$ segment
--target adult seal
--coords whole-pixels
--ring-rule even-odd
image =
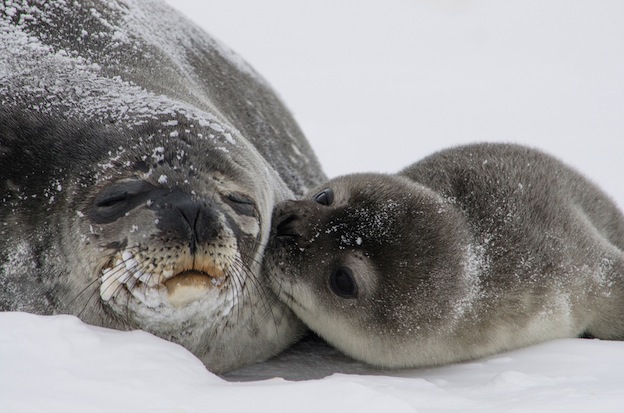
[[[391,368],[419,367],[467,360],[552,339],[588,335],[603,339],[624,339],[624,217],[603,192],[575,171],[546,154],[525,147],[501,144],[483,144],[454,148],[434,154],[394,175],[358,174],[336,178],[311,191],[302,201],[286,201],[276,207],[274,230],[268,256],[276,270],[272,282],[275,291],[309,327],[346,354],[370,364]]]
[[[291,345],[305,328],[268,288],[262,263],[274,204],[301,194],[325,179],[313,152],[289,113],[260,76],[238,57],[160,1],[93,1],[74,2],[4,1],[0,13],[0,309],[45,314],[72,313],[88,323],[118,329],[142,329],[186,346],[214,372],[224,372],[268,357]]]

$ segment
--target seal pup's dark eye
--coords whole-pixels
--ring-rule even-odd
[[[323,205],[328,206],[332,204],[334,199],[334,194],[333,192],[329,187],[321,192],[314,196],[314,201],[318,203]]]
[[[335,269],[330,276],[330,287],[335,294],[342,298],[350,299],[353,298],[357,298],[358,292],[357,284],[354,279],[352,271],[347,267],[342,266]]]

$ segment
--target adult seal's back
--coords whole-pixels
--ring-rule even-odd
[[[72,2],[3,2],[0,11],[0,309],[48,314],[61,313],[75,314],[88,323],[120,329],[140,328],[186,346],[213,371],[222,372],[271,356],[295,341],[304,328],[266,286],[262,262],[274,204],[302,193],[325,179],[316,159],[295,122],[267,84],[246,63],[160,1],[103,1]]]
[[[275,229],[268,255],[276,269],[272,279],[275,290],[306,324],[343,352],[365,362],[384,367],[417,367],[466,360],[551,339],[587,335],[605,339],[624,339],[624,216],[602,191],[572,169],[546,154],[522,146],[486,144],[455,148],[436,153],[395,175],[359,174],[340,177],[312,190],[302,201],[287,201],[276,207]]]

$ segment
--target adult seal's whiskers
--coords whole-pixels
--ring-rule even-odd
[[[25,311],[42,314],[72,313],[89,323],[119,329],[142,329],[186,346],[214,372],[223,372],[270,357],[292,344],[305,328],[267,286],[263,255],[268,238],[272,209],[277,202],[296,197],[325,179],[317,161],[296,123],[262,78],[242,60],[162,2],[89,0],[74,3],[28,1],[6,2],[0,8],[0,310]]]

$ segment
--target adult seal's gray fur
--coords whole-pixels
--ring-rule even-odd
[[[73,2],[5,1],[0,8],[0,309],[46,314],[73,313],[88,323],[120,329],[139,328],[186,346],[214,372],[222,372],[271,356],[291,344],[305,328],[266,286],[262,263],[274,203],[297,196],[325,179],[316,159],[295,122],[265,82],[246,63],[163,3],[150,1],[105,0]]]
[[[587,335],[605,339],[624,339],[624,218],[612,202],[599,189],[570,168],[541,152],[514,145],[486,144],[455,148],[437,153],[394,175],[360,174],[340,177],[313,190],[302,201],[287,201],[276,208],[274,232],[268,255],[276,269],[273,284],[275,291],[311,329],[350,356],[375,365],[394,368],[428,366],[471,359],[551,339]]]

